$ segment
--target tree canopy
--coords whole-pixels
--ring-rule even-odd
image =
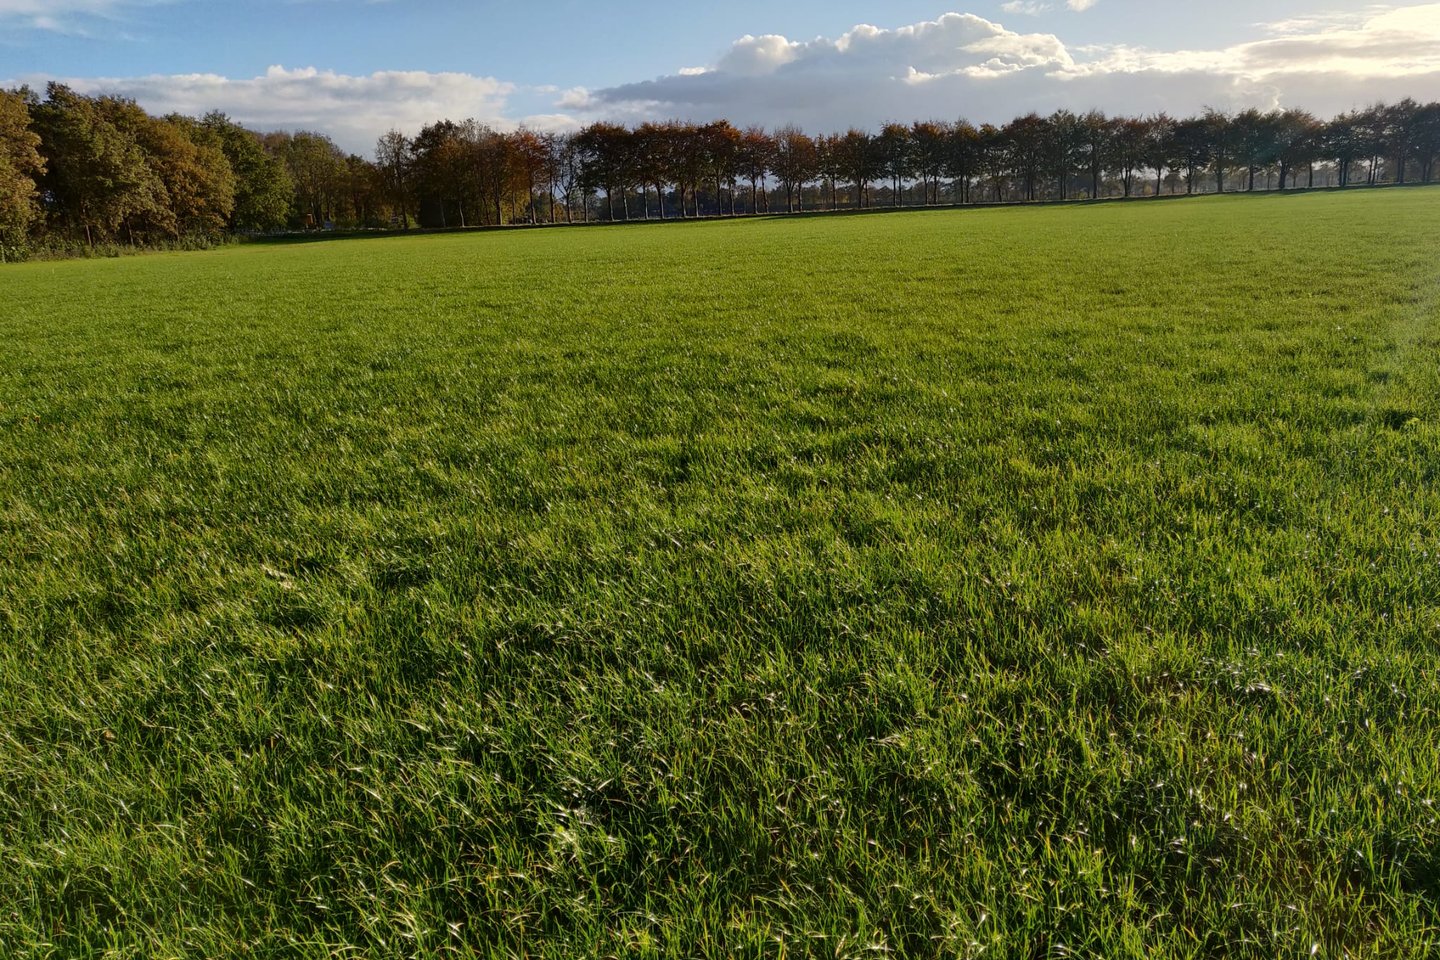
[[[393,129],[378,139],[372,159],[348,153],[320,131],[255,133],[216,111],[199,118],[151,116],[130,99],[86,95],[53,83],[41,98],[28,89],[0,93],[0,252],[20,253],[29,245],[161,244],[288,229],[449,227],[734,215],[866,207],[1054,200],[1431,182],[1440,152],[1440,103],[1380,103],[1324,121],[1301,109],[1208,111],[1194,117],[1109,117],[1099,111],[1030,113],[1002,125],[936,120],[812,135],[795,126],[737,128],[729,122],[652,121],[633,126],[600,121],[568,133],[497,129],[475,120],[439,119],[412,134]]]

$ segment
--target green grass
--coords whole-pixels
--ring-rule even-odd
[[[1440,189],[1372,193],[380,239],[10,267],[0,279],[0,956],[34,956],[929,957],[1431,957],[1440,947],[1440,583]]]

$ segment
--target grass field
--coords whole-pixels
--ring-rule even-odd
[[[3,957],[411,956],[554,957],[1338,957],[1434,956],[1440,927],[1440,189],[360,240],[13,267],[0,272],[0,948]]]

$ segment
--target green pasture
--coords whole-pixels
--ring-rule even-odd
[[[439,235],[245,246],[212,252],[10,266],[0,271],[0,957],[1257,957],[1429,957],[1440,943],[1440,188]]]

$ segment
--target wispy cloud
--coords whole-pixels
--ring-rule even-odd
[[[89,26],[98,22],[123,19],[129,10],[162,5],[173,0],[0,0],[0,28],[17,28],[78,35],[91,35]]]

